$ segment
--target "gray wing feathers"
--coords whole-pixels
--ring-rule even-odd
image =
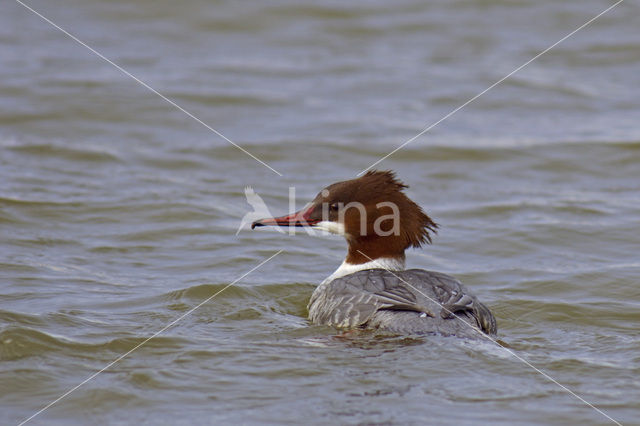
[[[417,305],[415,296],[411,293],[402,288],[386,288],[384,282],[376,279],[360,281],[361,275],[350,280],[339,279],[333,281],[327,285],[319,287],[313,295],[309,304],[309,317],[315,323],[328,325],[339,328],[354,328],[366,324],[377,311],[385,309],[391,310],[395,309],[410,310],[422,312],[421,307]]]
[[[396,324],[389,328],[398,329],[397,320],[413,312],[409,317],[420,315],[420,324],[424,324],[424,332],[429,332],[433,329],[440,330],[452,321],[457,322],[454,316],[473,321],[484,333],[495,334],[497,329],[494,317],[486,306],[479,302],[475,296],[467,291],[457,279],[442,273],[422,270],[413,270],[392,272],[381,269],[373,269],[358,272],[336,279],[317,288],[309,303],[309,318],[315,323],[341,328],[365,327],[375,318],[376,327],[384,328],[379,319],[385,317],[384,323],[391,323],[390,318],[396,318]],[[401,316],[390,315],[390,311],[408,311]],[[433,312],[439,313],[440,320],[436,319]],[[415,330],[415,321],[410,329]]]
[[[434,293],[440,306],[440,316],[444,319],[453,319],[454,314],[470,313],[479,328],[484,332],[488,334],[497,334],[497,327],[495,318],[488,308],[483,304],[454,277],[439,272],[420,270],[401,271],[400,274],[407,272],[407,275],[420,277],[418,285],[421,285],[421,289],[428,291],[429,288],[433,288]],[[412,284],[407,278],[396,273],[399,277]]]

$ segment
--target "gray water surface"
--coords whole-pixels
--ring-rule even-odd
[[[249,209],[243,188],[250,184],[276,215],[289,211],[289,187],[295,187],[298,208],[329,183],[349,179],[612,4],[604,1],[464,0],[380,2],[208,2],[33,0],[29,5],[280,172],[274,173],[12,0],[2,0],[0,12],[0,423],[16,425],[282,249],[280,254],[33,419],[29,424],[177,424],[258,423],[421,424],[611,424],[610,420],[495,343],[434,336],[392,336],[369,333],[346,337],[306,322],[306,304],[315,286],[341,263],[347,246],[341,238],[282,234],[270,229],[235,231]],[[622,424],[640,424],[640,194],[640,4],[628,0],[378,165],[395,171],[410,187],[407,193],[442,226],[432,246],[408,252],[408,266],[442,271],[459,277],[497,316],[500,340],[516,354]]]

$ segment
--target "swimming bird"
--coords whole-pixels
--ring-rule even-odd
[[[393,171],[369,171],[361,177],[332,184],[324,189],[303,210],[281,217],[260,219],[253,222],[251,228],[259,226],[308,227],[344,236],[348,244],[347,256],[336,271],[321,283],[314,291],[308,305],[309,318],[314,324],[331,326],[341,330],[362,329],[375,329],[401,334],[439,334],[473,338],[497,333],[496,321],[490,310],[483,304],[454,277],[438,272],[420,269],[405,270],[405,250],[411,247],[417,248],[432,242],[432,235],[437,232],[438,226],[417,204],[408,198],[404,191],[408,186],[399,180]]]

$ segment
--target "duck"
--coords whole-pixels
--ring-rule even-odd
[[[301,210],[284,216],[259,219],[252,223],[251,229],[262,226],[305,227],[343,236],[348,246],[346,257],[340,266],[315,288],[307,307],[309,320],[316,325],[329,326],[339,330],[375,330],[399,334],[435,334],[468,338],[497,335],[496,319],[488,307],[484,304],[455,277],[439,272],[421,269],[405,269],[405,251],[410,248],[419,248],[432,243],[433,235],[437,233],[439,225],[405,194],[406,186],[392,170],[371,170],[357,178],[334,183],[321,190],[314,199]]]

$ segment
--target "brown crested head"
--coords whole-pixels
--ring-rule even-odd
[[[408,186],[399,180],[393,171],[370,171],[358,178],[332,184],[320,192],[311,204],[316,207],[309,218],[318,219],[318,214],[323,214],[321,221],[328,221],[343,227],[343,232],[349,243],[348,263],[363,263],[379,257],[404,257],[404,251],[410,247],[420,247],[424,244],[431,243],[431,234],[437,232],[438,225],[415,203],[403,192]]]
[[[407,187],[392,171],[370,171],[358,178],[335,183],[323,189],[305,209],[282,217],[261,219],[253,223],[251,227],[268,225],[287,226],[309,226],[345,236],[349,244],[349,251],[346,259],[347,263],[359,264],[383,257],[387,257],[404,259],[404,251],[410,247],[420,247],[424,244],[431,243],[432,234],[437,232],[438,225],[415,203],[408,198],[404,192]]]

